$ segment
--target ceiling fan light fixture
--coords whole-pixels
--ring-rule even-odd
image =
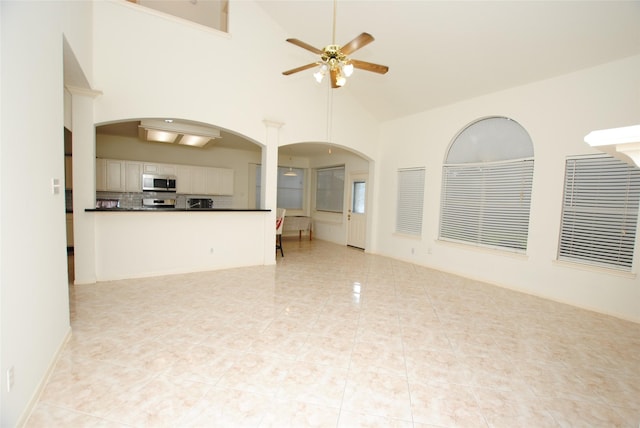
[[[328,69],[328,67],[326,63],[322,63],[319,67],[318,69],[313,75],[317,82],[320,83],[322,82],[325,75]]]
[[[307,64],[290,70],[285,71],[281,74],[288,75],[313,68],[317,64],[322,64],[325,68],[321,69],[314,73],[314,77],[319,84],[322,80],[327,70],[331,72],[331,88],[337,88],[342,87],[346,82],[346,78],[352,75],[355,67],[380,74],[384,74],[390,69],[386,66],[358,60],[350,60],[349,56],[357,50],[365,46],[374,41],[373,35],[364,32],[359,35],[343,46],[337,45],[335,41],[336,29],[336,6],[337,0],[334,0],[333,15],[333,43],[321,49],[315,47],[297,39],[291,38],[286,39],[286,41],[298,46],[320,56],[320,62]]]
[[[348,62],[342,64],[342,71],[345,77],[349,77],[353,74],[354,68],[353,64],[352,64]]]

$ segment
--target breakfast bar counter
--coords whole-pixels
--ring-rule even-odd
[[[95,241],[92,249],[95,253],[95,274],[98,281],[143,277],[261,265],[275,263],[275,218],[271,209],[237,209],[125,208],[86,208],[81,215],[94,217],[88,222],[94,225]]]
[[[158,212],[270,212],[270,209],[248,209],[226,208],[144,208],[86,208],[85,212]]]

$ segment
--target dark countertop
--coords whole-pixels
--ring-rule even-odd
[[[84,212],[270,212],[270,209],[246,209],[224,208],[211,208],[197,209],[175,208],[86,208]]]

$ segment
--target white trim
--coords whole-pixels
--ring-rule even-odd
[[[43,393],[46,386],[51,378],[64,349],[72,336],[72,330],[70,326],[63,340],[54,354],[52,359],[45,374],[40,381],[32,396],[28,402],[16,425],[18,427],[23,427],[27,422],[31,416]]]
[[[73,95],[87,96],[90,97],[95,98],[99,96],[103,95],[103,92],[99,90],[95,90],[90,88],[86,88],[70,85],[65,85],[65,88]]]
[[[636,279],[637,275],[636,273],[609,268],[582,263],[574,262],[566,260],[552,260],[553,265],[564,268],[571,269],[575,269],[584,271],[604,274],[616,276],[628,279]]]

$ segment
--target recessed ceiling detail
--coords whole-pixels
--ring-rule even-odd
[[[146,119],[141,121],[138,127],[138,135],[140,139],[152,142],[159,142],[197,147],[204,147],[212,140],[221,138],[220,131],[214,128],[178,122],[171,120]]]

